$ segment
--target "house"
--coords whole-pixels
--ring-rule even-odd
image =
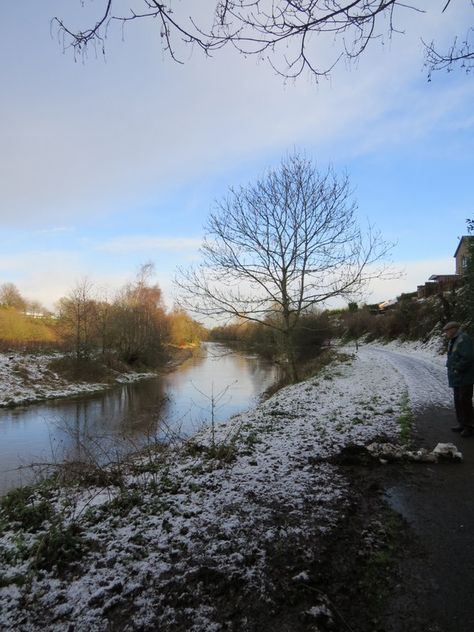
[[[455,274],[435,274],[431,275],[426,283],[417,287],[417,294],[418,298],[425,298],[441,292],[450,291],[462,286],[463,282],[462,276],[466,269],[469,253],[469,244],[471,236],[464,235],[461,238],[454,254],[455,262]]]
[[[455,269],[457,275],[462,275],[465,271],[467,264],[469,256],[469,243],[472,237],[470,236],[463,235],[460,240],[457,248],[454,254],[455,260]]]
[[[446,275],[448,274],[441,275],[433,274],[425,284],[417,287],[417,294],[418,298],[425,298],[441,292],[449,291],[457,288],[462,285],[462,279],[460,275],[456,274]]]

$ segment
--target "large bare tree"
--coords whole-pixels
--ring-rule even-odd
[[[389,273],[384,261],[390,248],[370,227],[364,234],[357,223],[356,209],[347,175],[338,177],[331,167],[321,173],[307,157],[295,154],[285,158],[277,168],[268,171],[254,183],[245,187],[231,188],[225,198],[217,203],[208,220],[205,240],[202,249],[203,260],[199,266],[180,271],[177,282],[182,292],[182,303],[188,309],[207,316],[227,316],[261,323],[279,332],[290,375],[293,380],[298,379],[292,336],[301,316],[337,297],[351,298],[360,293],[370,280]]]
[[[130,21],[154,20],[159,30],[165,51],[176,61],[180,60],[179,49],[181,44],[196,46],[208,54],[229,44],[245,55],[254,55],[268,60],[277,71],[287,77],[295,77],[307,69],[316,77],[328,75],[339,60],[351,60],[361,55],[372,41],[381,41],[403,30],[401,23],[410,17],[407,10],[425,12],[428,4],[422,0],[300,0],[209,0],[204,3],[177,3],[170,0],[161,1],[155,0],[102,0],[102,10],[87,28],[80,30],[58,17],[54,18],[64,48],[72,47],[76,53],[84,53],[90,44],[104,50],[108,27],[117,22],[123,26]],[[473,28],[469,28],[466,36],[455,39],[451,50],[446,53],[439,52],[433,43],[426,46],[428,71],[462,64],[467,70],[471,67],[474,57],[470,42]],[[451,0],[438,0],[433,10],[443,11],[448,9]],[[334,56],[329,60],[323,52],[326,43],[326,50],[334,50]],[[463,0],[473,5],[474,0]]]

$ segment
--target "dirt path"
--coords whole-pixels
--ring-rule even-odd
[[[433,449],[438,442],[453,442],[463,454],[464,460],[462,464],[408,465],[400,469],[391,469],[383,484],[389,504],[406,519],[412,534],[412,544],[400,561],[400,579],[387,606],[384,624],[384,632],[471,632],[474,628],[474,438],[464,439],[450,430],[455,421],[451,400],[451,390],[447,388],[445,372],[442,365],[382,350],[369,350],[377,361],[383,360],[394,364],[406,383],[411,402],[415,410],[415,440],[419,446]]]
[[[474,439],[462,439],[449,430],[454,421],[453,414],[445,409],[431,409],[419,414],[416,421],[417,434],[420,445],[431,448],[438,442],[454,442],[464,455],[464,462],[460,464],[416,465],[406,466],[398,480],[386,482],[386,494],[390,504],[406,519],[413,533],[413,550],[408,552],[400,565],[400,573],[403,580],[396,589],[386,614],[386,632],[418,631],[471,632],[474,628]]]

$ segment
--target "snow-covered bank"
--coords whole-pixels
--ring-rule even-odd
[[[0,515],[0,627],[5,630],[94,631],[118,630],[211,632],[223,630],[244,632],[257,629],[251,619],[254,605],[277,614],[282,568],[275,574],[275,559],[290,558],[294,581],[302,581],[321,556],[333,531],[345,522],[351,486],[340,468],[330,462],[343,448],[354,443],[367,444],[375,438],[397,439],[402,402],[407,394],[421,400],[429,381],[429,370],[420,390],[417,371],[404,369],[403,358],[410,357],[414,366],[433,365],[433,389],[444,359],[426,350],[401,354],[388,346],[366,345],[344,363],[327,368],[320,376],[281,390],[262,405],[196,437],[194,441],[165,452],[154,452],[135,460],[131,467],[120,466],[102,486],[61,489],[45,488],[27,503],[28,511]],[[323,593],[315,592],[313,607],[303,614],[318,624],[320,615],[329,620],[332,614]],[[33,520],[36,511],[42,520]]]
[[[61,355],[33,354],[12,353],[0,353],[0,407],[12,406],[50,399],[90,393],[104,390],[109,385],[102,383],[76,382],[70,382],[48,367],[50,362]],[[151,373],[139,373],[131,372],[117,374],[116,381],[118,383],[140,379],[154,374]]]

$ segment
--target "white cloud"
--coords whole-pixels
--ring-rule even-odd
[[[202,242],[202,238],[168,237],[134,235],[136,236],[127,236],[110,239],[95,246],[95,250],[113,253],[123,253],[152,250],[163,251],[171,251],[184,254],[189,253],[195,253],[200,247]]]
[[[0,106],[3,124],[0,169],[3,175],[1,220],[5,223],[48,221],[113,212],[118,200],[123,207],[152,192],[156,196],[170,186],[220,171],[227,171],[246,161],[252,161],[303,143],[316,151],[331,144],[331,153],[370,151],[414,134],[421,136],[457,106],[453,96],[439,99],[440,91],[433,85],[436,100],[412,90],[411,81],[423,86],[425,80],[419,71],[422,59],[418,27],[426,23],[435,33],[447,18],[429,14],[429,19],[407,10],[407,36],[397,35],[385,48],[374,43],[363,60],[348,74],[343,67],[336,71],[333,80],[316,86],[304,78],[284,86],[280,77],[274,75],[266,63],[257,64],[254,58],[245,59],[230,50],[219,52],[210,60],[197,53],[182,66],[157,58],[156,27],[153,21],[129,28],[124,43],[109,44],[108,64],[91,59],[83,67],[67,57],[61,59],[60,50],[45,39],[44,50],[33,56],[29,71],[38,75],[37,80],[17,90],[4,87],[6,98]],[[55,74],[50,71],[50,64],[55,63]],[[40,81],[43,85],[41,93],[37,92]],[[400,106],[412,103],[408,109]]]
[[[449,258],[443,258],[420,261],[402,261],[394,262],[393,266],[395,270],[400,270],[401,274],[400,278],[386,281],[380,280],[373,281],[367,296],[367,302],[372,303],[393,299],[403,293],[409,293],[417,291],[417,285],[422,285],[427,282],[430,276],[436,274],[455,274],[455,268],[454,257]]]
[[[435,79],[428,85],[422,70],[421,31],[428,42],[434,37],[445,44],[468,13],[453,4],[442,15],[443,1],[423,15],[408,10],[398,26],[408,31],[382,46],[374,43],[351,71],[339,67],[332,80],[317,84],[305,78],[285,84],[266,64],[223,50],[208,60],[197,52],[182,66],[160,59],[160,44],[153,21],[128,29],[123,43],[117,33],[107,42],[108,54],[105,64],[102,59],[75,64],[49,36],[49,19],[56,11],[65,17],[71,9],[60,0],[46,0],[27,7],[45,20],[41,32],[37,18],[25,21],[21,4],[11,3],[2,15],[0,38],[13,52],[0,70],[4,98],[0,103],[0,125],[2,186],[0,193],[0,219],[4,228],[34,225],[39,229],[31,241],[17,240],[24,255],[0,257],[0,272],[29,297],[52,303],[69,290],[76,279],[87,274],[96,283],[119,287],[142,258],[157,260],[158,280],[165,293],[171,293],[171,268],[175,261],[194,257],[201,239],[159,236],[159,232],[196,234],[213,196],[215,183],[237,184],[298,146],[322,164],[332,161],[347,164],[364,154],[373,154],[373,172],[362,174],[372,183],[378,179],[377,163],[403,144],[422,148],[434,129],[472,131],[471,106],[474,88],[471,78]],[[373,286],[373,294],[382,300],[413,289],[433,273],[452,270],[452,264],[437,267],[434,262],[406,262],[406,278]],[[459,135],[456,159],[469,159],[469,142]],[[382,187],[375,211],[382,213],[387,201]],[[405,238],[398,222],[394,222],[394,241]],[[410,221],[405,227],[415,232],[420,229]],[[431,208],[425,233],[429,242]],[[67,233],[74,233],[69,248],[66,242]],[[119,232],[125,236],[109,238]]]

